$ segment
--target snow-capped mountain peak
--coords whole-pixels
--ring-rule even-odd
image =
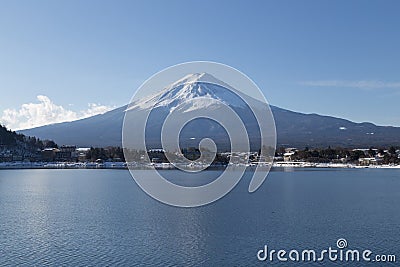
[[[197,73],[189,74],[173,83],[165,88],[165,89],[169,89],[174,88],[182,84],[203,83],[207,83],[220,85],[224,87],[231,88],[229,85],[216,78],[212,75],[208,73],[204,72],[200,73]]]
[[[242,99],[238,95],[234,93],[232,87],[216,78],[210,74],[206,73],[196,73],[187,75],[181,79],[167,86],[162,90],[143,99],[133,102],[128,109],[133,109],[137,108],[142,109],[146,109],[160,107],[164,107],[172,109],[185,102],[191,99],[200,98],[205,99],[209,98],[211,101],[202,101],[203,105],[201,107],[197,106],[196,108],[206,108],[215,104],[219,101],[231,106],[241,107],[245,105]]]

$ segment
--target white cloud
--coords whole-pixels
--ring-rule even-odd
[[[30,103],[24,104],[18,109],[8,109],[4,110],[0,118],[0,123],[13,130],[18,130],[36,127],[54,123],[57,123],[76,120],[104,113],[114,108],[114,107],[107,106],[91,103],[88,104],[88,109],[80,111],[75,111],[67,109],[60,105],[57,105],[46,96],[42,95],[38,95],[37,98],[40,103]]]
[[[89,103],[88,106],[89,107],[88,109],[81,112],[82,116],[81,118],[91,117],[92,116],[105,113],[106,112],[116,107],[111,107],[97,104],[93,103]]]
[[[390,82],[370,80],[349,81],[347,80],[319,80],[315,81],[305,81],[299,82],[299,84],[307,86],[320,87],[349,87],[363,89],[373,89],[396,88],[400,88],[400,82]]]

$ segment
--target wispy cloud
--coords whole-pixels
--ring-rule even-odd
[[[76,120],[107,112],[114,108],[112,107],[98,104],[90,103],[89,102],[87,110],[75,111],[71,110],[56,104],[49,99],[49,97],[42,95],[37,96],[38,103],[28,103],[24,104],[18,109],[8,109],[4,110],[0,118],[0,123],[13,130],[18,130],[41,126],[49,124]]]
[[[299,82],[300,85],[318,87],[342,87],[364,89],[376,89],[395,88],[399,88],[400,90],[400,82],[388,82],[376,80],[360,80],[356,81],[344,80],[316,80],[314,81],[303,81]]]

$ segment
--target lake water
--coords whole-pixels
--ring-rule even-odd
[[[345,266],[399,266],[400,255],[400,170],[364,169],[300,169],[292,172],[272,171],[260,189],[251,195],[247,191],[250,177],[244,177],[235,189],[222,199],[212,204],[198,208],[176,208],[159,203],[145,194],[135,183],[127,170],[0,170],[0,266],[18,265],[35,266],[49,265],[60,266],[238,266],[263,266],[267,265],[286,266],[290,264],[276,261],[259,262],[256,253],[267,244],[269,248],[279,250],[326,249],[331,246],[336,248],[336,239],[345,238],[350,249],[369,249],[376,253],[397,255],[397,263],[385,264],[346,263]],[[181,183],[184,178],[178,171],[167,171],[169,176]],[[336,263],[325,260],[323,266],[342,266],[343,262]],[[314,263],[296,262],[291,266],[310,266]],[[204,174],[205,181],[217,173],[210,171]]]

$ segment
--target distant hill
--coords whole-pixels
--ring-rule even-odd
[[[277,146],[304,148],[305,147],[344,147],[348,148],[357,147],[377,147],[400,146],[400,127],[378,126],[371,123],[355,123],[344,119],[314,114],[305,114],[291,111],[271,106],[275,121],[277,132]],[[97,146],[101,147],[110,146],[121,146],[122,127],[126,106],[107,112],[107,113],[76,121],[49,125],[21,131],[20,132],[25,134],[39,137],[45,139],[52,139],[60,144],[84,146]],[[203,83],[200,79],[202,74],[194,74],[186,79],[191,80],[188,86],[177,86],[166,90],[162,90],[133,106],[138,109],[145,109],[151,107],[155,98],[159,101],[152,117],[147,143],[153,147],[160,147],[160,142],[157,133],[159,133],[160,127],[171,107],[175,107],[187,99],[203,96],[224,101],[233,107],[241,116],[250,128],[250,137],[254,134],[252,129],[255,129],[254,125],[246,112],[243,111],[240,103],[235,101],[230,95],[217,86]],[[210,135],[225,141],[227,135],[220,135],[210,124],[200,121],[192,131],[187,133],[187,137],[196,136],[200,137]],[[210,107],[212,101],[205,103],[206,107],[218,110],[216,106]]]

